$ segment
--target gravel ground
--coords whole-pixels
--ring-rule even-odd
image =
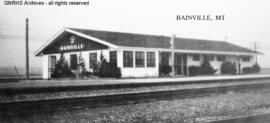
[[[231,85],[255,84],[262,83],[269,83],[269,80],[259,80],[261,81],[256,80],[258,81],[238,82],[234,82],[218,83],[198,84],[193,84],[177,85],[157,86],[140,87],[132,88],[109,89],[105,90],[94,90],[76,91],[58,92],[42,93],[28,94],[24,94],[8,95],[0,94],[0,103],[3,102],[8,102],[32,100],[41,100],[56,99],[63,98],[82,97],[98,96],[105,95],[120,94],[129,93],[138,93],[142,92],[161,91],[175,90],[188,89],[196,89],[210,87],[233,86]]]
[[[241,92],[228,92],[224,94],[214,94],[207,96],[202,97],[157,101],[145,103],[123,105],[117,106],[106,107],[92,108],[80,108],[79,106],[77,110],[68,110],[58,111],[47,113],[37,113],[21,117],[22,116],[13,116],[12,118],[2,117],[0,121],[5,122],[42,122],[77,123],[108,123],[106,122],[115,123],[164,123],[162,122],[171,123],[185,123],[204,122],[234,117],[254,114],[269,113],[270,111],[270,97],[270,89],[262,89],[258,90],[252,90]]]

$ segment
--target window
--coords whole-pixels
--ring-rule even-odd
[[[123,57],[124,67],[133,67],[133,51],[124,51],[123,53]]]
[[[210,61],[214,61],[214,55],[209,55],[209,59]]]
[[[250,61],[250,57],[248,56],[243,56],[242,59],[244,62],[249,62]]]
[[[155,67],[155,52],[147,52],[147,67]]]
[[[75,54],[71,54],[70,57],[70,68],[73,69],[77,69],[77,55]]]
[[[227,58],[223,55],[218,55],[217,58],[218,61],[225,61],[226,59]]]
[[[198,54],[194,54],[193,57],[193,61],[200,61],[200,56]]]
[[[89,56],[89,68],[94,68],[95,65],[97,65],[97,53],[90,53]]]
[[[135,57],[136,68],[137,67],[144,67],[145,66],[144,63],[145,59],[144,61],[144,52],[136,52]]]
[[[204,59],[208,60],[209,61],[214,61],[214,55],[204,55]]]
[[[116,65],[117,65],[117,52],[115,51],[111,51],[110,54],[110,62]]]
[[[165,52],[161,52],[160,56],[161,54],[161,62],[159,62],[163,65],[169,65],[169,53]]]

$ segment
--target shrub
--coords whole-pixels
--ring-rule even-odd
[[[246,74],[255,73],[259,73],[260,71],[260,66],[257,64],[255,64],[251,67],[244,67],[242,70],[243,73]]]
[[[209,75],[214,74],[217,70],[214,69],[210,64],[208,59],[204,59],[204,60],[200,67],[200,74],[204,74]]]
[[[208,58],[205,58],[203,62],[200,66],[191,66],[187,69],[189,69],[189,74],[190,76],[201,75],[209,75],[214,74],[217,70],[214,69],[209,62]]]
[[[259,73],[261,68],[260,67],[257,63],[253,65],[252,68],[252,72],[255,73]]]
[[[63,55],[62,53],[60,58],[56,63],[55,69],[52,71],[52,73],[51,77],[54,78],[58,78],[69,77],[73,77],[75,76],[68,65],[67,61],[66,61],[64,56]]]
[[[97,64],[94,68],[93,74],[100,77],[106,78],[110,77],[119,78],[121,77],[121,69],[118,67],[117,67],[115,63],[107,62],[102,55],[101,53],[101,58],[100,60],[101,62]]]
[[[81,72],[81,76],[86,77],[84,76],[89,77],[94,73],[84,70]]]
[[[242,71],[244,74],[248,74],[251,73],[251,67],[244,67],[242,70]]]
[[[230,74],[235,75],[237,72],[236,64],[228,61],[226,61],[222,63],[221,68],[221,74]]]
[[[200,75],[201,73],[201,67],[197,66],[191,66],[187,69],[189,69],[189,75],[191,76]]]
[[[165,75],[169,75],[170,72],[172,72],[172,67],[170,65],[162,64],[159,66],[159,72],[162,76],[162,74]]]

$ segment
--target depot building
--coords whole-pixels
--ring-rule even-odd
[[[200,66],[205,56],[210,57],[210,63],[213,68],[217,70],[215,74],[220,74],[220,66],[225,61],[230,61],[236,64],[238,73],[241,73],[243,67],[250,67],[255,64],[255,55],[258,53],[249,49],[223,41],[215,41],[195,39],[179,38],[175,36],[165,36],[151,35],[116,32],[69,28],[64,28],[36,51],[35,55],[43,58],[42,64],[43,66],[43,78],[47,79],[51,77],[52,71],[55,67],[56,61],[60,59],[62,53],[69,65],[70,66],[76,66],[79,61],[79,55],[84,58],[86,70],[93,71],[93,65],[98,63],[102,54],[107,61],[114,62],[121,69],[122,77],[142,77],[159,76],[159,64],[167,64],[174,67],[171,75],[180,76],[189,76],[189,66]]]

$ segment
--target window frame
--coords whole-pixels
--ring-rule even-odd
[[[242,56],[242,61],[245,62],[250,62],[251,61],[251,57],[249,56]]]
[[[109,54],[109,62],[111,63],[115,63],[113,64],[117,65],[117,51],[110,51]]]
[[[215,55],[209,55],[208,58],[209,56],[209,61],[214,61],[215,59]]]
[[[193,61],[200,61],[200,59],[201,59],[199,54],[193,54],[192,57]]]
[[[132,68],[134,66],[133,63],[133,58],[134,60],[133,55],[134,55],[133,51],[123,51],[123,67],[130,68]]]
[[[146,52],[146,59],[147,65],[145,66],[150,67],[156,67],[156,53],[153,51],[148,51],[150,52]]]
[[[135,66],[138,67],[145,67],[145,52],[141,51],[135,51]]]
[[[217,61],[221,61],[220,62],[226,61],[226,56],[224,55],[217,55]]]

